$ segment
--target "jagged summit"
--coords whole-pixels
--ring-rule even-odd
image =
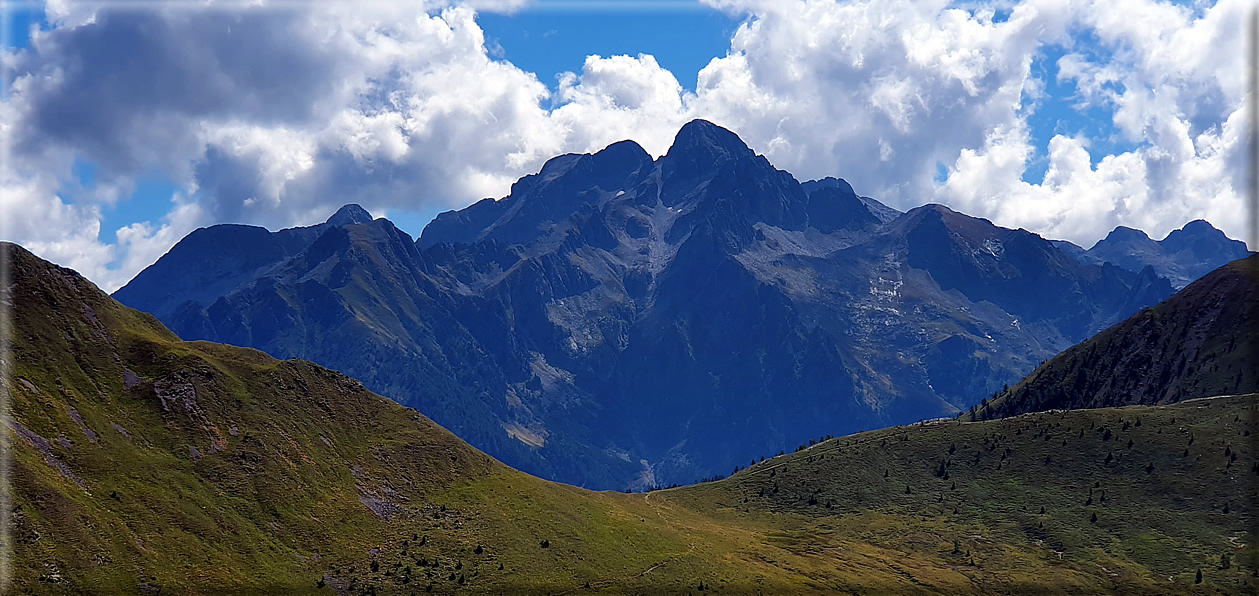
[[[709,186],[709,194],[748,202],[743,210],[754,219],[776,222],[803,221],[804,196],[788,173],[778,172],[762,157],[753,167],[755,172],[741,172],[739,177],[728,176],[722,165],[757,156],[735,133],[704,120],[695,120],[681,127],[669,152],[657,161],[633,140],[618,141],[593,154],[564,154],[548,160],[537,173],[525,176],[512,185],[510,194],[498,201],[482,201],[464,210],[441,213],[425,228],[416,245],[423,249],[440,243],[469,244],[483,240],[528,245],[569,224],[580,226],[572,217],[605,211],[611,203],[626,206],[639,200],[648,206],[659,197],[666,206],[677,208],[676,203],[691,197],[690,192],[715,179],[725,187]],[[687,236],[684,231],[670,236],[675,239]],[[635,231],[639,220],[631,216]],[[585,230],[598,236],[598,230]]]
[[[1104,242],[1130,242],[1134,241],[1145,242],[1153,242],[1144,231],[1124,226],[1118,226],[1108,234],[1106,238],[1095,244],[1093,248],[1097,248],[1098,245]]]
[[[1223,253],[1230,257],[1240,258],[1247,254],[1245,244],[1241,241],[1228,238],[1223,231],[1219,230],[1202,218],[1188,223],[1180,229],[1172,231],[1161,243],[1168,251],[1177,252],[1188,250],[1201,258],[1208,258],[1217,253]]]
[[[845,179],[834,177],[827,177],[802,183],[807,189],[816,188],[832,188],[837,190],[844,194],[856,196],[855,190]]]
[[[1196,219],[1184,225],[1180,231],[1198,233],[1208,233],[1221,232],[1204,219]]]
[[[347,204],[342,207],[326,220],[327,224],[336,226],[369,223],[374,220],[370,213],[357,204]]]
[[[702,119],[696,119],[684,125],[678,132],[672,145],[663,159],[667,161],[676,161],[683,160],[692,162],[698,168],[709,168],[723,162],[756,155],[737,135],[729,130]]]
[[[823,233],[829,233],[842,229],[856,230],[890,221],[894,216],[885,219],[873,211],[879,207],[888,209],[875,201],[868,203],[857,196],[849,183],[843,179],[832,177],[802,183],[800,187],[808,197],[808,207],[809,225]]]
[[[651,155],[635,141],[627,139],[613,143],[601,150],[593,154],[597,164],[601,161],[630,162],[637,163],[648,162],[652,161]]]
[[[881,223],[887,223],[897,218],[902,212],[886,205],[873,198],[857,195],[852,186],[844,178],[830,177],[800,183],[802,188],[809,196],[819,191],[825,192],[829,191],[843,197],[853,197],[863,205],[867,211]]]
[[[991,227],[991,222],[985,219],[974,217],[960,213],[943,204],[935,203],[928,203],[909,210],[893,224],[908,229],[916,228],[926,224],[936,224],[943,225],[949,228],[961,228],[957,231],[971,231],[980,223],[989,224],[983,228]]]

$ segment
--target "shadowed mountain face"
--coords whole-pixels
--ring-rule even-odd
[[[359,378],[370,388],[414,408],[507,463],[544,477],[604,489],[688,481],[729,471],[756,455],[785,449],[806,439],[952,414],[1022,376],[1038,362],[1172,293],[1166,281],[1153,274],[1081,262],[1040,237],[930,205],[903,214],[856,194],[848,183],[834,178],[802,184],[750,150],[732,133],[702,120],[683,126],[669,152],[656,161],[630,140],[591,155],[560,155],[514,184],[510,195],[437,216],[416,243],[389,223],[347,207],[325,225],[267,233],[254,227],[221,226],[196,231],[115,295],[123,303],[150,311],[186,339],[208,339],[258,348],[279,357],[303,357]],[[245,250],[232,234],[257,236],[257,250]]]
[[[1244,258],[1250,254],[1244,242],[1233,240],[1204,220],[1195,220],[1172,232],[1161,241],[1152,240],[1142,231],[1122,226],[1118,227],[1087,251],[1065,242],[1060,246],[1084,262],[1097,264],[1108,262],[1131,271],[1137,272],[1151,266],[1156,274],[1169,280],[1174,288],[1178,290],[1211,271],[1233,260]]]
[[[1259,371],[1256,367],[1259,316],[1259,256],[1252,256],[1225,265],[1194,282],[1164,302],[1144,310],[1053,358],[977,413],[978,417],[987,418],[1054,409],[1094,408],[1140,404],[1162,404],[1215,395],[1252,393],[1259,390]]]

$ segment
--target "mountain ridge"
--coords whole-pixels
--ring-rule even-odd
[[[1086,251],[1075,251],[1076,256],[1086,262],[1096,263],[1109,262],[1134,272],[1138,272],[1152,266],[1159,276],[1166,278],[1171,282],[1174,289],[1178,290],[1213,270],[1229,262],[1252,254],[1243,242],[1229,238],[1205,220],[1199,219],[1189,222],[1181,228],[1171,232],[1162,240],[1154,241],[1145,232],[1120,225]]]

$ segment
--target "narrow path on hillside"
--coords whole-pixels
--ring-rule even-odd
[[[694,552],[696,548],[694,541],[690,539],[689,534],[685,532],[663,514],[659,506],[651,502],[651,495],[658,490],[644,493],[644,502],[649,505],[661,520],[665,524],[687,538],[688,550],[684,553],[675,554],[651,565],[641,572],[630,575],[622,575],[615,578],[601,580],[589,583],[590,588],[624,585],[624,580],[640,578],[669,563],[677,560]],[[574,588],[558,593],[562,594],[571,594],[587,588],[583,587]]]

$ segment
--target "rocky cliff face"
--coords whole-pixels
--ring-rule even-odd
[[[346,208],[326,224],[268,234],[234,225],[196,231],[115,295],[120,301],[155,313],[181,336],[253,346],[280,357],[303,357],[362,379],[368,387],[420,411],[505,462],[544,477],[605,489],[689,481],[724,473],[760,454],[793,447],[808,438],[948,415],[1021,378],[1038,362],[1171,293],[1165,279],[1081,261],[1033,233],[1004,229],[932,204],[903,214],[856,194],[846,181],[830,179],[802,184],[749,149],[736,135],[706,121],[683,126],[667,155],[655,160],[632,141],[619,142],[593,155],[563,155],[514,184],[509,196],[438,216],[415,242],[388,223]],[[258,235],[259,250],[236,255],[212,240],[221,232]]]

